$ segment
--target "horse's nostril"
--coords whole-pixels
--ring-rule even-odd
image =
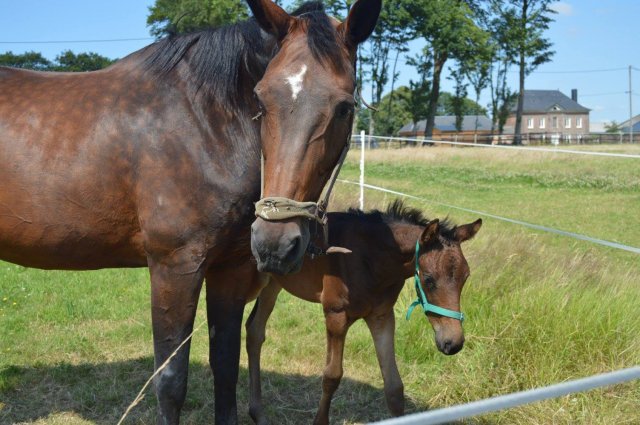
[[[291,243],[289,249],[287,256],[289,257],[297,255],[301,241],[301,236],[296,236]]]
[[[452,342],[451,340],[446,340],[443,345],[443,351],[448,354],[451,350]]]

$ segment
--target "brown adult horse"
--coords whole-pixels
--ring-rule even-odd
[[[396,365],[394,347],[395,320],[393,308],[406,279],[416,274],[429,304],[426,308],[428,319],[435,331],[436,345],[441,352],[450,356],[462,349],[464,338],[460,313],[460,295],[464,284],[469,275],[469,268],[459,244],[475,236],[481,226],[482,220],[460,226],[424,218],[420,211],[404,207],[401,201],[394,201],[385,212],[375,211],[366,214],[357,210],[329,214],[329,242],[351,249],[353,253],[347,256],[327,256],[305,261],[300,274],[285,276],[272,276],[269,283],[261,293],[247,322],[247,347],[250,375],[250,414],[258,424],[266,423],[261,402],[260,371],[260,351],[265,338],[265,327],[281,288],[302,299],[322,304],[327,332],[327,361],[323,377],[323,393],[314,424],[328,424],[331,399],[339,384],[343,373],[342,364],[344,343],[348,329],[358,319],[364,318],[371,332],[384,381],[384,390],[388,407],[393,415],[402,415],[404,411],[403,384]]]
[[[347,141],[353,119],[356,47],[372,33],[380,10],[380,0],[357,0],[344,24],[326,16],[319,3],[306,4],[293,17],[269,0],[247,0],[255,18],[236,25],[164,39],[128,56],[105,70],[83,74],[34,72],[0,67],[0,258],[29,267],[80,270],[114,267],[150,267],[152,320],[156,369],[191,332],[202,282],[206,279],[211,364],[215,383],[215,423],[237,423],[236,395],[242,314],[252,272],[249,259],[250,224],[254,219],[254,203],[260,194],[260,151],[265,152],[264,181],[266,195],[287,197],[294,201],[316,201]],[[285,273],[299,268],[309,239],[308,220],[294,217],[282,222],[256,222],[254,238],[260,269]],[[159,424],[177,424],[186,393],[189,347],[188,343],[155,379]],[[252,118],[262,112],[262,122]]]

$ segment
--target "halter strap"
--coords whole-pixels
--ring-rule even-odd
[[[461,312],[451,310],[429,303],[423,289],[420,281],[419,262],[419,249],[420,251],[419,241],[416,242],[415,257],[416,257],[415,264],[415,269],[414,280],[417,298],[410,306],[406,315],[406,320],[409,320],[411,314],[416,306],[420,305],[425,313],[430,312],[443,316],[459,320],[460,322],[464,322],[464,314]]]

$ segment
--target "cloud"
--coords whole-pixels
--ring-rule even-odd
[[[551,9],[555,11],[561,16],[569,16],[573,15],[574,10],[572,5],[566,2],[561,1],[551,5]]]

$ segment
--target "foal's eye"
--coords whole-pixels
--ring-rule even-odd
[[[425,287],[429,290],[435,290],[436,288],[436,282],[432,275],[428,274],[429,273],[424,273],[423,275],[424,283]]]

